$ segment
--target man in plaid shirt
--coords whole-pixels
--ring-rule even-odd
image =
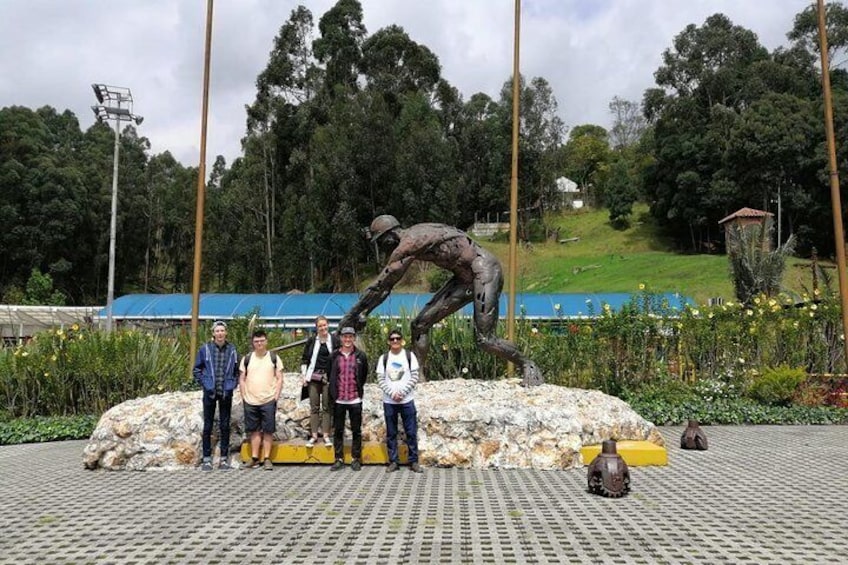
[[[341,347],[333,351],[330,362],[329,379],[329,392],[333,402],[334,438],[335,461],[330,471],[338,471],[344,467],[344,436],[345,416],[348,415],[352,434],[351,461],[351,470],[359,471],[361,467],[362,441],[361,427],[362,423],[362,401],[365,381],[368,373],[368,364],[367,355],[355,346],[356,332],[353,327],[343,327],[340,332],[341,338]]]

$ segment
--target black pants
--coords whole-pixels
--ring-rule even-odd
[[[213,427],[216,405],[219,409],[220,435],[219,439],[220,443],[220,453],[223,458],[229,456],[230,430],[230,426],[232,402],[232,392],[225,392],[221,395],[217,395],[215,391],[204,390],[203,395],[203,411],[204,423],[202,435],[202,452],[204,458],[211,457],[212,452],[211,437]]]
[[[362,419],[362,403],[346,404],[334,403],[334,448],[336,460],[343,460],[344,450],[343,442],[344,438],[344,434],[345,414],[349,415],[352,440],[351,456],[353,460],[361,460],[362,448],[362,435],[361,431]]]

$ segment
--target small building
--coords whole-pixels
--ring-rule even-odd
[[[726,247],[729,253],[732,246],[731,243],[733,230],[742,230],[754,225],[759,225],[766,234],[771,230],[773,219],[773,214],[769,212],[748,207],[744,207],[727,216],[717,223],[724,226],[725,239]],[[772,247],[771,238],[767,236],[764,241],[763,251],[771,251]]]
[[[560,200],[560,206],[575,209],[579,209],[583,207],[584,203],[582,197],[580,196],[581,192],[576,182],[563,176],[556,179],[556,190]]]

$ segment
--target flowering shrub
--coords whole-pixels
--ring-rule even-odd
[[[569,319],[555,305],[556,319],[545,322],[520,318],[516,324],[515,344],[539,365],[547,383],[600,390],[627,398],[640,391],[657,395],[670,386],[672,404],[681,405],[685,402],[724,403],[746,394],[751,384],[769,367],[802,367],[805,373],[846,373],[839,301],[832,297],[804,296],[799,303],[788,297],[755,297],[748,306],[734,303],[674,309],[644,287],[622,308],[617,312],[606,306],[595,312],[587,305],[588,317]],[[13,417],[39,415],[95,414],[123,400],[162,391],[184,390],[194,386],[189,373],[189,332],[183,329],[172,336],[159,336],[137,331],[117,331],[111,334],[72,328],[41,333],[29,343],[13,349],[0,350],[0,411]],[[506,362],[477,347],[471,319],[452,316],[436,324],[430,331],[426,378],[432,380],[457,378],[498,379],[506,375]],[[358,338],[373,364],[389,348],[385,338],[391,328],[400,327],[409,342],[410,317],[389,321],[372,318]],[[228,324],[229,339],[243,354],[249,343],[249,322],[246,317]],[[269,345],[276,346],[303,338],[306,334],[276,329],[269,332]],[[824,391],[826,405],[848,405],[844,383]],[[295,347],[279,354],[286,370],[297,370],[302,348]],[[804,405],[815,403],[813,392],[800,388],[795,397],[804,393]],[[207,323],[200,328],[198,344],[209,338],[211,326]],[[504,324],[498,325],[498,336],[506,336]]]
[[[44,415],[98,414],[115,404],[131,398],[162,391],[179,389],[187,372],[188,362],[186,350],[180,348],[176,340],[137,331],[116,331],[110,334],[104,332],[82,329],[75,325],[67,329],[50,330],[37,334],[29,343],[0,352],[0,408],[15,417]]]

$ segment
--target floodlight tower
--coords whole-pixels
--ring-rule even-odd
[[[91,84],[99,105],[91,107],[98,121],[108,125],[110,120],[114,120],[115,135],[113,165],[109,253],[106,332],[111,332],[113,323],[114,278],[115,274],[115,252],[116,230],[119,151],[120,130],[122,121],[130,121],[140,125],[144,117],[133,114],[133,98],[129,88],[113,86],[102,84]]]

